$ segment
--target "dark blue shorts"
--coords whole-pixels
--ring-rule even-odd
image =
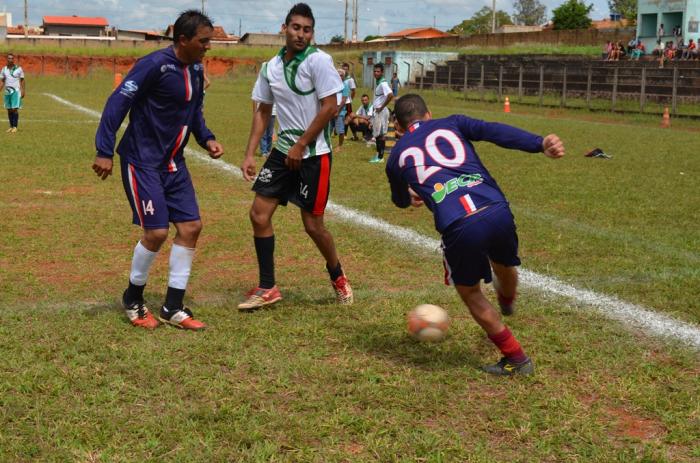
[[[121,158],[121,173],[125,192],[131,206],[133,215],[133,223],[147,229],[157,229],[168,228],[170,222],[177,223],[200,220],[199,210],[194,189],[188,169],[183,165],[173,172],[155,170],[140,168],[133,165]]]
[[[513,216],[507,204],[494,204],[479,213],[469,217],[465,217],[450,225],[442,237],[443,261],[445,269],[445,284],[472,286],[483,280],[487,283],[492,281],[490,261],[506,266],[518,266],[521,262],[518,256],[518,238]]]

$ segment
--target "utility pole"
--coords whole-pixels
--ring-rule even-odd
[[[28,36],[28,0],[24,0],[24,33],[26,39]]]
[[[344,5],[345,6],[344,13],[344,35],[343,39],[346,44],[349,40],[348,39],[348,0],[345,0]]]
[[[491,33],[494,34],[495,34],[496,26],[496,0],[492,0],[492,24]]]
[[[353,25],[352,38],[352,42],[357,42],[358,26],[358,6],[359,0],[353,0]]]
[[[205,0],[202,0],[202,4],[201,11],[202,14],[205,14]]]
[[[242,27],[242,18],[239,18],[239,31],[238,29],[239,35],[238,33],[239,38],[241,37]]]

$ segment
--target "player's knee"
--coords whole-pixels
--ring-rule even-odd
[[[169,229],[144,229],[144,235],[142,240],[146,242],[146,247],[149,249],[159,249],[162,244],[167,240]]]
[[[306,233],[311,237],[318,237],[323,235],[326,231],[324,225],[322,221],[312,220],[305,220],[304,225]]]
[[[196,221],[188,223],[184,228],[182,235],[189,240],[197,240],[203,228],[203,225],[201,221]]]
[[[265,214],[259,211],[255,207],[251,207],[249,214],[249,217],[251,222],[254,227],[266,227],[269,223],[269,217]]]

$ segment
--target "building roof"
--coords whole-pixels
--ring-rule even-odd
[[[431,27],[422,27],[420,28],[412,28],[403,30],[386,35],[384,36],[387,38],[398,38],[421,39],[427,38],[448,37],[452,35],[450,34]]]
[[[49,25],[55,26],[59,25],[70,26],[105,27],[108,26],[108,22],[106,18],[100,17],[83,17],[74,15],[72,16],[44,16],[43,19],[44,26]]]
[[[622,29],[630,26],[630,21],[624,18],[622,20],[616,21],[608,19],[596,20],[591,21],[591,28],[601,30],[605,30]]]

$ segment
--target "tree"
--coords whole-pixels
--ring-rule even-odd
[[[537,0],[515,0],[513,6],[515,13],[513,17],[515,24],[531,26],[544,24],[547,20],[546,11],[546,7]],[[618,2],[623,0],[614,0]]]
[[[484,34],[491,33],[492,21],[492,14],[493,10],[489,7],[485,6],[474,14],[471,18],[463,21],[447,32],[463,35]],[[496,27],[504,25],[512,25],[513,23],[509,15],[505,12],[501,10],[496,10]]]
[[[344,43],[345,41],[343,36],[338,34],[331,37],[330,42],[331,43]]]
[[[568,0],[553,11],[553,20],[555,30],[574,29],[585,29],[589,28],[591,24],[591,20],[588,15],[592,9],[593,5],[586,5],[583,1],[575,0]]]
[[[383,37],[379,35],[368,35],[362,40],[366,42],[379,38]]]
[[[608,0],[608,4],[610,11],[614,13],[618,13],[624,18],[631,22],[631,24],[636,24],[638,0]]]

